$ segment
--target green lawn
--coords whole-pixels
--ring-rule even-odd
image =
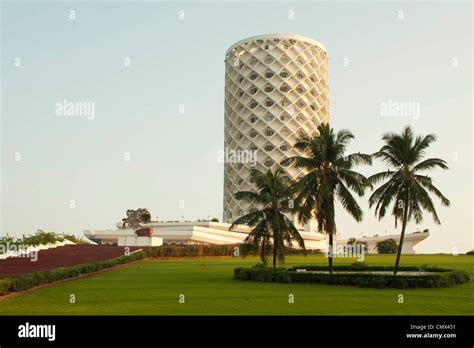
[[[450,288],[426,289],[375,289],[321,285],[244,282],[231,280],[234,267],[256,264],[257,258],[222,258],[180,259],[145,261],[85,279],[74,280],[47,288],[37,290],[15,297],[0,301],[0,314],[5,315],[203,315],[430,315],[474,315],[474,282]],[[401,265],[428,265],[467,270],[474,279],[474,257],[463,255],[456,256],[444,255],[402,255]],[[323,255],[305,256],[287,256],[286,265],[307,264],[326,264],[327,260]],[[368,255],[365,262],[371,265],[391,265],[394,261],[394,256],[378,255]],[[355,259],[335,259],[335,264],[349,264]],[[185,294],[185,303],[179,303],[179,294]],[[75,295],[76,303],[69,303],[71,293]],[[294,294],[294,303],[288,303],[289,294]],[[399,294],[403,295],[405,303],[398,303]]]

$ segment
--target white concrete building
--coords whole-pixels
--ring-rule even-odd
[[[429,236],[429,232],[427,230],[422,232],[417,232],[405,234],[404,241],[402,247],[402,254],[415,254],[415,250],[414,247],[419,243],[424,240]],[[356,239],[360,241],[367,242],[368,246],[368,253],[377,253],[376,244],[381,241],[389,239],[394,239],[398,243],[401,235],[394,234],[390,235],[382,236],[377,235],[370,237],[364,236]],[[345,245],[349,239],[338,239],[337,244]]]
[[[155,236],[138,236],[134,230],[130,228],[120,228],[115,230],[86,230],[83,232],[85,237],[98,244],[107,245],[130,246],[159,246],[163,244],[163,239],[159,237]],[[117,226],[120,224],[118,222]]]
[[[328,57],[326,49],[318,41],[299,35],[277,34],[270,34],[250,37],[234,44],[226,51],[225,66],[225,131],[224,148],[236,151],[256,151],[257,161],[255,168],[264,171],[278,167],[283,159],[289,156],[302,155],[299,151],[293,148],[296,139],[302,135],[316,135],[318,125],[329,122],[328,75]],[[253,163],[244,163],[237,161],[237,163],[224,163],[224,183],[223,222],[231,222],[253,209],[252,204],[234,199],[234,192],[253,189],[249,174]],[[284,169],[288,178],[295,179],[304,173],[298,168],[288,167]],[[302,227],[308,231],[316,231],[315,221]]]
[[[84,235],[91,240],[100,244],[116,244],[120,246],[157,246],[163,243],[167,244],[190,245],[215,244],[235,244],[242,243],[252,229],[244,225],[239,225],[229,231],[230,224],[226,223],[210,222],[153,222],[149,224],[143,224],[143,227],[152,227],[154,231],[153,240],[138,239],[146,237],[135,237],[133,229],[121,228],[122,223],[117,223],[117,230],[88,230],[84,231]],[[300,232],[304,238],[307,249],[326,249],[326,240],[324,235],[313,232]],[[297,247],[296,241],[293,247]]]
[[[212,222],[153,222],[149,224],[143,224],[143,227],[148,227],[153,228],[154,233],[154,237],[137,237],[132,229],[122,228],[122,223],[120,222],[115,230],[88,230],[84,231],[84,235],[88,238],[100,244],[115,244],[121,246],[158,246],[164,244],[191,245],[228,244],[241,244],[250,232],[251,228],[244,225],[239,225],[229,231],[230,224],[226,223]],[[318,249],[324,252],[327,251],[327,236],[318,232],[299,231],[305,242],[306,249],[310,250],[314,250]],[[414,232],[416,233],[406,234],[404,243],[402,253],[407,254],[415,254],[414,246],[429,236],[429,232]],[[398,243],[399,235],[390,235],[386,236],[363,237],[358,239],[368,242],[369,253],[377,253],[375,246],[377,242],[391,238],[395,239]],[[336,245],[343,245],[347,243],[347,239],[336,239]],[[298,248],[297,242],[293,242],[293,247]]]

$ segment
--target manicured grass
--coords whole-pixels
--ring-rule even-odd
[[[145,261],[93,277],[75,280],[47,288],[37,290],[4,300],[0,300],[0,314],[5,315],[231,315],[474,315],[474,282],[449,288],[403,290],[399,289],[375,289],[326,285],[243,282],[232,279],[233,268],[240,266],[251,266],[258,262],[257,258],[214,257]],[[474,256],[428,255],[403,255],[401,265],[426,265],[465,270],[474,278]],[[298,256],[287,256],[286,266],[306,264],[326,264],[327,260],[324,255]],[[364,261],[371,265],[393,265],[395,256],[379,255],[368,255]],[[351,264],[355,259],[335,259],[335,264]],[[185,304],[179,304],[179,294],[185,294]],[[288,303],[289,294],[294,294],[294,303]],[[75,304],[69,302],[71,294],[75,295]],[[403,295],[404,303],[398,303],[399,294]]]

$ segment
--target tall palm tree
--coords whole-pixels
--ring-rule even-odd
[[[285,245],[292,246],[292,240],[296,240],[300,247],[305,251],[304,241],[299,232],[292,222],[285,214],[289,213],[293,196],[293,191],[290,183],[285,182],[282,177],[283,170],[279,168],[274,173],[270,170],[264,173],[256,169],[252,169],[251,176],[257,187],[257,191],[242,191],[235,193],[236,199],[245,201],[255,204],[256,208],[247,214],[240,217],[234,221],[229,230],[238,224],[244,224],[254,227],[244,242],[242,250],[244,254],[252,250],[257,250],[260,246],[260,255],[262,262],[266,263],[267,256],[273,244],[273,268],[276,269],[276,260],[284,261]]]
[[[362,196],[366,188],[371,186],[367,178],[363,175],[353,170],[354,164],[371,164],[371,155],[357,153],[346,155],[346,147],[354,137],[348,130],[341,130],[336,135],[333,129],[327,124],[323,124],[318,127],[319,135],[314,137],[303,137],[296,142],[294,146],[308,155],[306,156],[294,156],[283,161],[282,165],[292,165],[303,169],[308,172],[294,185],[297,195],[295,206],[298,212],[298,218],[301,222],[305,223],[315,217],[318,223],[318,231],[329,234],[329,246],[328,255],[329,273],[333,271],[333,251],[334,246],[333,237],[336,232],[335,213],[335,199],[339,200],[345,210],[357,221],[361,221],[363,213],[359,205],[352,195],[351,191],[355,192],[358,196]]]
[[[413,219],[417,224],[423,222],[423,209],[432,214],[433,219],[437,224],[441,224],[429,193],[432,193],[440,199],[442,205],[449,206],[450,202],[433,184],[430,176],[419,174],[421,172],[437,168],[448,169],[447,163],[443,160],[438,158],[430,158],[422,160],[429,145],[437,139],[433,134],[415,137],[411,128],[407,126],[401,134],[389,133],[384,135],[382,139],[385,143],[378,152],[374,153],[373,157],[382,159],[392,169],[369,176],[369,180],[373,185],[383,181],[386,182],[375,190],[369,199],[370,208],[376,203],[375,213],[379,220],[384,217],[389,206],[393,202],[392,214],[395,218],[395,228],[399,220],[403,223],[397,253],[394,274],[397,274],[407,223]]]

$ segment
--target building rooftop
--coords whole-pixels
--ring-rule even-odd
[[[251,42],[262,39],[292,39],[307,42],[317,46],[323,50],[327,55],[327,50],[322,44],[315,40],[308,37],[302,35],[290,34],[278,34],[274,33],[272,34],[268,34],[253,36],[243,39],[237,42],[230,46],[226,52],[226,56],[235,48],[245,43]]]

